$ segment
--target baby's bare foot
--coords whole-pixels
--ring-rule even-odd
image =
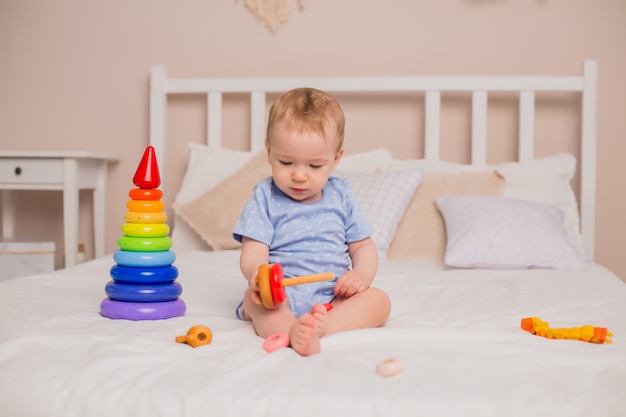
[[[307,356],[319,353],[321,349],[319,338],[317,331],[317,321],[313,315],[308,313],[301,316],[296,323],[290,330],[290,345],[295,351],[304,356]]]
[[[319,337],[323,336],[325,330],[327,319],[327,311],[326,307],[320,304],[317,304],[312,307],[311,314],[316,322],[316,332]]]

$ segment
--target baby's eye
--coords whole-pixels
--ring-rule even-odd
[[[310,165],[310,167],[314,169],[318,169],[322,167],[324,165]]]
[[[284,161],[279,161],[280,164],[286,166],[292,165],[292,162]]]

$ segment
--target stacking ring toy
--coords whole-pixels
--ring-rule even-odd
[[[161,320],[185,315],[186,310],[186,306],[183,300],[179,299],[172,301],[153,303],[139,303],[116,301],[108,298],[103,300],[100,307],[100,311],[102,315],[111,319],[142,320]]]
[[[133,237],[125,236],[117,240],[119,249],[131,251],[162,251],[169,250],[172,245],[172,240],[168,236],[160,237],[154,237],[150,238],[146,237]]]
[[[159,267],[144,267],[140,268],[136,267],[119,265],[114,265],[110,270],[110,275],[115,282],[126,284],[164,284],[173,282],[178,276],[178,270],[175,266],[171,265]]]
[[[260,297],[263,304],[266,308],[273,308],[277,305],[285,301],[286,295],[284,288],[286,286],[298,285],[315,282],[331,280],[335,278],[334,272],[328,272],[317,274],[284,279],[282,267],[280,264],[262,264],[259,268],[256,278],[256,282],[260,289]]]
[[[404,368],[403,364],[400,360],[394,359],[387,359],[382,361],[377,365],[376,369],[376,373],[382,376],[386,377],[390,377],[395,375],[401,372]]]
[[[182,293],[182,285],[176,282],[165,284],[140,285],[136,284],[127,284],[111,281],[105,285],[105,294],[112,300],[139,303],[155,303],[176,300]]]
[[[124,223],[122,226],[122,230],[123,234],[127,236],[138,237],[162,237],[168,235],[169,231],[169,226],[165,223]]]
[[[121,250],[117,250],[113,255],[113,259],[118,265],[134,267],[157,267],[168,266],[175,262],[176,256],[174,252],[169,250],[156,252],[141,252]]]
[[[213,335],[211,330],[207,327],[202,325],[195,325],[190,328],[186,335],[176,337],[175,341],[179,343],[185,343],[189,345],[194,348],[211,343]]]
[[[163,201],[157,200],[129,200],[126,205],[130,212],[160,212],[164,210],[165,204]]]
[[[167,214],[164,212],[133,212],[129,211],[125,213],[125,220],[130,223],[164,223],[167,218]]]
[[[264,342],[263,347],[266,352],[271,353],[276,350],[282,348],[289,346],[290,342],[290,336],[286,333],[276,333],[267,337]]]
[[[163,192],[158,189],[149,189],[138,188],[129,190],[129,197],[133,200],[159,200],[163,197]]]

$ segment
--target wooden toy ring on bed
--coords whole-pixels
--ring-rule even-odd
[[[144,303],[155,303],[176,300],[182,293],[182,287],[180,283],[175,282],[164,284],[127,284],[111,281],[105,285],[105,293],[110,299],[118,301]]]
[[[266,352],[271,353],[276,350],[289,346],[290,342],[290,336],[286,333],[276,333],[271,335],[266,338],[263,344],[263,348]]]
[[[382,361],[377,364],[376,369],[376,373],[382,376],[386,377],[390,377],[396,375],[401,372],[404,368],[403,364],[400,360],[391,358]]]
[[[172,245],[172,241],[170,237],[166,236],[160,237],[137,237],[125,236],[118,239],[118,247],[123,250],[134,251],[142,251],[146,252],[159,251],[165,251],[170,249]]]
[[[266,308],[273,308],[277,305],[285,301],[286,295],[284,287],[305,284],[315,282],[331,280],[335,278],[334,272],[328,272],[291,278],[284,278],[282,267],[280,264],[262,264],[259,268],[256,278],[256,282],[259,287],[260,297],[263,304]]]
[[[173,282],[179,275],[178,269],[173,265],[153,267],[138,267],[119,265],[114,265],[110,270],[110,275],[116,282],[128,284],[164,284]]]
[[[159,267],[168,266],[175,262],[176,256],[174,252],[169,250],[156,252],[141,252],[121,250],[117,250],[113,255],[113,258],[116,264],[123,266],[138,267]]]
[[[165,207],[165,202],[158,200],[129,200],[126,205],[130,212],[161,212]]]
[[[159,200],[163,197],[163,192],[158,189],[150,189],[137,188],[129,190],[129,197],[133,200]]]
[[[211,330],[207,326],[201,325],[193,325],[188,331],[186,335],[176,337],[175,340],[178,343],[185,343],[189,345],[194,348],[211,343],[213,335]]]
[[[140,320],[159,320],[182,316],[186,313],[186,305],[181,298],[171,301],[151,303],[142,303],[118,301],[108,298],[103,300],[100,307],[100,311],[103,316],[113,319]]]
[[[167,219],[167,214],[164,212],[137,212],[127,211],[124,216],[126,221],[132,223],[164,223]]]
[[[169,231],[169,226],[165,223],[132,223],[128,222],[123,224],[121,230],[125,236],[138,237],[162,237],[168,235]]]

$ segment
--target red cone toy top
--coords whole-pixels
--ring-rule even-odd
[[[158,188],[161,182],[155,151],[152,146],[148,146],[145,151],[133,178],[133,183],[138,187],[144,189],[153,189]]]

